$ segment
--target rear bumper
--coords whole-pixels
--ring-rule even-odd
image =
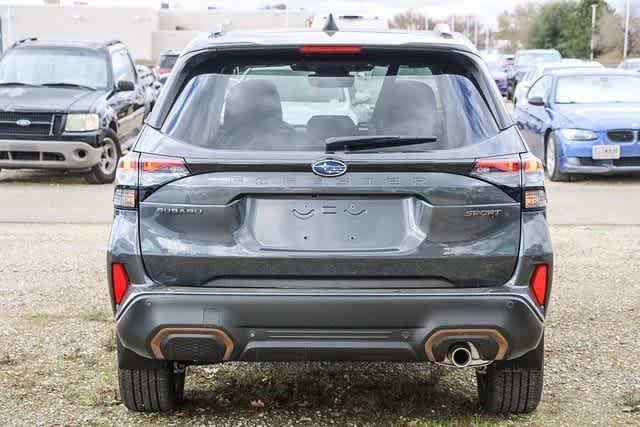
[[[0,168],[18,169],[23,168],[66,169],[86,169],[95,166],[100,158],[102,149],[81,141],[49,140],[13,140],[5,139],[0,141]]]
[[[442,362],[450,345],[459,340],[472,341],[484,360],[512,359],[525,354],[536,347],[542,337],[544,325],[541,315],[524,294],[505,294],[458,292],[443,294],[406,291],[357,293],[258,291],[189,291],[182,288],[175,292],[133,294],[117,314],[117,333],[123,347],[145,358],[211,363],[230,360],[253,361],[326,360],[332,361],[361,360]]]

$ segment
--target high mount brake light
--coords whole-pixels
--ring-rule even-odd
[[[535,268],[532,274],[530,282],[530,288],[537,303],[541,306],[545,306],[548,290],[548,264],[538,264]]]
[[[337,46],[310,45],[308,46],[303,46],[298,49],[301,54],[358,54],[362,53],[362,47],[358,46],[337,45]]]
[[[113,296],[115,304],[120,304],[124,298],[125,295],[129,287],[130,282],[124,265],[120,263],[112,263],[111,268],[111,276]]]

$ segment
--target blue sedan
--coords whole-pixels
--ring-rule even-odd
[[[515,119],[524,138],[533,152],[544,161],[549,178],[553,181],[568,181],[572,175],[625,173],[630,172],[640,172],[640,74],[631,72],[605,69],[556,71],[542,76],[532,85],[527,95],[527,102],[520,103],[515,109]]]

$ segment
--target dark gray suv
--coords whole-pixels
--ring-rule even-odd
[[[116,208],[108,253],[109,286],[116,318],[120,391],[126,407],[140,411],[170,410],[183,399],[186,366],[238,361],[387,361],[428,362],[476,370],[480,402],[488,411],[517,413],[535,410],[542,396],[544,320],[550,293],[553,258],[545,211],[544,177],[540,161],[531,155],[508,115],[482,59],[468,41],[457,34],[427,32],[301,31],[215,34],[196,40],[183,52],[132,152],[120,161],[114,200]]]

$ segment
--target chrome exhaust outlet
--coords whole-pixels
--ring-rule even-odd
[[[472,355],[470,349],[465,345],[461,344],[457,344],[452,346],[449,352],[448,356],[450,361],[455,367],[462,368],[468,367],[472,361]]]

